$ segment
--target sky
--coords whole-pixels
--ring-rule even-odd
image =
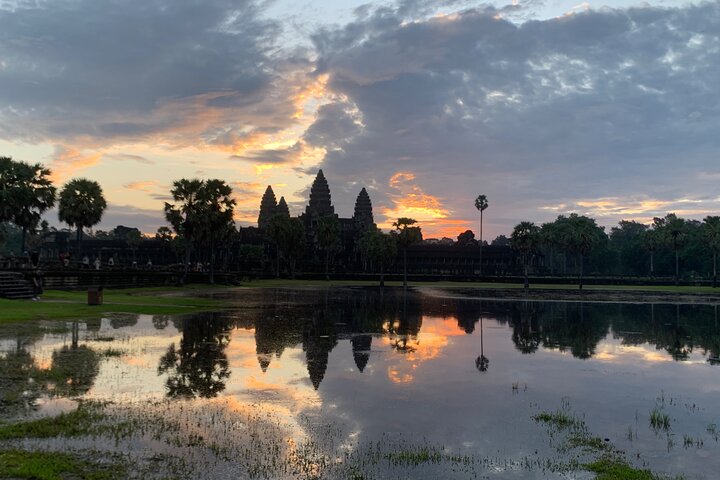
[[[0,155],[49,166],[58,185],[78,176],[99,181],[110,205],[98,229],[110,229],[119,224],[138,227],[148,235],[164,224],[162,210],[173,181],[183,177],[222,178],[234,187],[238,225],[256,224],[260,197],[268,184],[287,200],[294,215],[302,212],[315,173],[322,168],[329,182],[336,213],[351,217],[356,196],[366,186],[373,202],[376,223],[386,228],[400,215],[418,219],[426,237],[454,237],[468,228],[478,232],[479,215],[473,204],[478,193],[488,196],[489,207],[484,214],[484,238],[509,233],[519,221],[545,222],[572,212],[591,215],[609,229],[623,219],[647,222],[670,211],[696,220],[720,211],[720,2],[536,1],[401,0],[371,3],[354,0],[147,0],[141,3],[116,0],[0,0]],[[56,214],[50,211],[47,219],[57,225]]]

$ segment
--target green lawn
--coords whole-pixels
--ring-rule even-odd
[[[212,299],[195,297],[193,294],[212,291],[214,287],[206,286],[192,286],[188,287],[156,287],[115,290],[104,290],[104,306],[87,306],[87,295],[86,291],[47,291],[39,301],[25,300],[12,300],[0,299],[0,323],[42,319],[53,320],[82,319],[93,318],[110,313],[172,314],[219,310],[225,306],[224,302]]]
[[[206,285],[194,285],[182,287],[145,287],[129,289],[110,289],[104,291],[104,306],[87,306],[87,291],[65,291],[51,290],[42,295],[40,301],[0,299],[0,324],[29,320],[61,320],[94,318],[111,313],[133,313],[155,315],[188,313],[217,310],[227,307],[227,303],[219,300],[198,297],[197,295],[214,291],[225,291],[236,287],[222,287]],[[306,280],[268,279],[242,283],[241,288],[279,288],[377,286],[379,282],[368,280]],[[585,291],[669,293],[684,294],[720,294],[720,289],[692,286],[671,286],[585,285]],[[410,287],[463,288],[489,290],[523,289],[521,283],[460,282],[409,282]],[[577,290],[577,284],[531,284],[531,290],[538,291]],[[390,287],[403,286],[400,281],[385,282]]]
[[[270,288],[329,287],[356,286],[378,286],[380,282],[371,280],[301,280],[279,279],[266,279],[247,282],[241,284],[245,287]],[[612,292],[617,291],[640,292],[661,292],[694,294],[703,293],[716,293],[720,295],[720,288],[715,288],[704,286],[643,285],[584,285],[582,289],[590,291],[605,291]],[[522,283],[478,282],[454,282],[450,281],[430,282],[423,282],[411,281],[407,284],[412,287],[468,288],[494,290],[523,289]],[[530,283],[530,290],[578,290],[578,284],[534,284]],[[401,281],[385,281],[386,286],[403,286]]]

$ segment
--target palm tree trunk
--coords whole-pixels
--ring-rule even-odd
[[[479,272],[482,277],[482,260],[483,238],[483,212],[481,208],[480,213],[481,217],[480,224],[480,240],[479,244],[480,248],[479,253]]]
[[[215,259],[215,248],[216,246],[214,240],[214,236],[211,232],[209,239],[209,283],[214,285],[215,281],[214,277]]]
[[[21,255],[22,253],[23,255],[26,250],[26,239],[27,229],[26,227],[22,227],[21,242]]]
[[[181,284],[185,284],[187,280],[188,270],[189,270],[190,256],[190,245],[186,238],[185,255],[184,266],[182,279],[181,280]]]
[[[385,274],[384,272],[384,268],[381,268],[380,271],[380,282],[379,286],[382,288],[384,288],[385,284],[384,278]]]
[[[651,250],[650,253],[650,275],[652,279],[654,276],[654,250]]]
[[[280,278],[280,252],[276,245],[276,278]]]
[[[326,249],[325,256],[325,277],[326,281],[330,281],[329,272],[329,258],[330,254],[329,249]]]
[[[528,264],[526,255],[523,255],[524,273],[524,288],[527,289],[529,288]]]
[[[407,249],[406,246],[403,250],[403,264],[404,268],[403,277],[403,286],[407,288],[407,257],[406,253]]]
[[[580,268],[579,285],[579,289],[582,290],[583,288],[583,284],[584,264],[584,255],[580,255]]]
[[[81,254],[81,245],[83,233],[82,230],[83,227],[80,225],[78,225],[77,230],[77,253],[79,258]]]
[[[679,253],[677,249],[675,249],[675,285],[678,286],[679,284]]]
[[[712,285],[715,289],[717,285],[717,263],[716,261],[717,257],[717,253],[714,249],[713,252],[713,281]]]

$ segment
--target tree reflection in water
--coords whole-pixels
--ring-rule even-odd
[[[79,324],[76,320],[71,326],[71,345],[63,347],[53,352],[50,371],[46,374],[55,385],[52,394],[60,396],[79,396],[88,392],[94,383],[99,371],[99,359],[97,353],[86,345],[79,345]]]
[[[229,365],[225,350],[230,341],[230,333],[231,321],[222,314],[209,313],[190,317],[185,317],[179,326],[183,336],[177,348],[174,343],[170,345],[166,354],[161,357],[157,374],[167,374],[166,384],[166,393],[168,397],[196,398],[194,397],[211,398],[216,396],[225,389],[225,383],[230,375]]]

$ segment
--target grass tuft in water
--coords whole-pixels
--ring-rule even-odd
[[[124,477],[122,467],[115,465],[102,466],[94,465],[68,454],[53,452],[31,452],[15,450],[11,451],[0,452],[0,478],[23,478],[41,480],[64,480],[69,478],[87,480],[103,480]]]
[[[77,410],[67,413],[63,413],[57,416],[5,425],[0,425],[0,440],[31,438],[51,438],[60,436],[73,437],[91,434],[104,417],[94,406],[82,405]]]
[[[650,425],[654,430],[659,431],[670,431],[670,419],[669,415],[663,412],[656,407],[650,413]]]
[[[622,460],[614,457],[604,457],[586,465],[586,469],[597,474],[596,480],[657,480],[658,478],[648,470],[634,468]]]
[[[560,410],[553,412],[542,412],[532,417],[536,422],[549,424],[561,430],[582,425],[582,421],[574,416]]]

